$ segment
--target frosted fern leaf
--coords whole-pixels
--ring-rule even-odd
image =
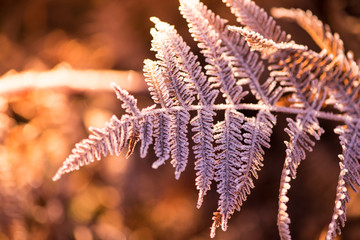
[[[118,155],[128,144],[128,156],[137,149],[136,144],[140,141],[140,157],[146,157],[152,144],[156,158],[153,162],[153,168],[157,168],[169,161],[175,169],[176,180],[185,171],[189,161],[195,161],[196,178],[195,183],[198,193],[197,208],[201,207],[213,183],[219,195],[218,207],[214,212],[211,237],[215,236],[216,229],[220,227],[225,231],[235,210],[239,211],[254,187],[259,172],[264,164],[265,148],[270,148],[273,128],[277,123],[276,114],[281,113],[295,115],[286,118],[287,126],[284,130],[290,139],[285,140],[286,154],[280,181],[277,225],[281,239],[291,239],[290,216],[287,211],[292,179],[296,177],[298,168],[307,153],[313,150],[324,131],[319,120],[326,119],[342,123],[336,129],[343,152],[339,155],[340,171],[333,215],[325,239],[334,239],[346,222],[346,204],[349,200],[347,184],[356,190],[360,184],[360,89],[359,68],[351,54],[346,53],[338,34],[332,34],[330,29],[308,11],[278,9],[274,11],[275,16],[297,21],[314,39],[323,51],[316,52],[303,45],[294,42],[289,35],[278,26],[272,17],[250,0],[223,0],[237,18],[241,26],[229,26],[227,21],[214,13],[198,0],[180,0],[180,12],[187,21],[191,35],[197,43],[206,65],[201,65],[197,57],[172,25],[154,17],[150,19],[156,26],[151,29],[152,41],[152,50],[156,52],[156,60],[145,59],[143,71],[154,105],[142,109],[138,109],[136,98],[116,85],[112,85],[126,113],[119,118],[114,115],[103,129],[91,128],[90,136],[76,145],[71,154],[64,162],[53,179],[57,180],[65,174],[108,155]],[[189,159],[191,149],[195,159]],[[189,142],[188,135],[192,136]]]

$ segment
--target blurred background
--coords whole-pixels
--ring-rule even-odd
[[[136,240],[188,239],[195,240],[209,239],[212,213],[217,207],[217,194],[215,190],[209,192],[201,209],[196,209],[197,192],[194,185],[195,177],[193,161],[189,161],[187,169],[178,182],[174,178],[174,170],[169,164],[157,170],[150,168],[155,156],[151,152],[146,159],[140,159],[137,150],[129,160],[123,156],[107,158],[65,176],[57,182],[50,180],[57,169],[70,153],[75,143],[88,136],[88,126],[102,127],[112,114],[121,115],[120,105],[112,91],[76,91],[48,89],[2,94],[0,100],[0,240],[44,239],[65,240],[125,239]],[[65,63],[77,70],[134,70],[141,73],[144,58],[155,58],[150,49],[150,17],[155,16],[174,25],[195,52],[199,53],[187,30],[186,23],[178,13],[178,0],[76,0],[0,0],[0,75],[4,76],[9,70],[20,72],[31,70],[46,71]],[[326,132],[314,150],[300,166],[297,179],[293,181],[290,193],[289,211],[292,221],[291,229],[294,239],[323,239],[331,218],[339,169],[337,156],[341,151],[337,137],[332,130],[337,124],[322,120]],[[283,133],[285,116],[280,115],[272,139],[272,146],[265,156],[265,165],[255,183],[256,187],[244,205],[240,213],[236,212],[230,221],[227,232],[218,231],[216,239],[232,240],[239,239],[246,240],[279,239],[276,222],[279,180],[285,155],[285,147],[283,143],[288,137]],[[360,2],[356,0],[259,0],[255,2],[269,12],[271,7],[279,7],[309,9],[341,36],[344,41],[346,49],[354,51],[355,57],[360,56]],[[348,206],[348,221],[340,239],[360,239],[360,197],[351,192],[352,199]],[[299,43],[308,45],[312,49],[318,50],[312,40],[296,24],[277,21]],[[210,8],[235,25],[235,18],[220,0],[203,0]],[[151,105],[149,95],[143,87],[135,94],[141,107]]]

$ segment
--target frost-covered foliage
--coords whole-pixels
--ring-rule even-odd
[[[312,151],[316,142],[324,132],[317,119],[322,118],[343,122],[335,130],[339,137],[343,152],[340,156],[340,172],[333,216],[330,223],[326,239],[332,239],[338,234],[345,221],[345,205],[349,198],[346,183],[355,189],[360,183],[359,170],[360,145],[359,69],[351,54],[346,54],[341,40],[308,11],[276,9],[274,15],[297,21],[314,39],[323,50],[318,53],[296,43],[275,22],[265,11],[249,0],[223,0],[235,15],[242,27],[229,26],[226,20],[216,15],[198,0],[180,0],[180,11],[188,23],[190,32],[206,61],[206,66],[202,67],[193,53],[174,27],[156,18],[151,19],[156,26],[150,31],[153,37],[152,48],[156,53],[157,60],[145,60],[144,73],[154,105],[140,110],[134,97],[117,86],[113,87],[126,112],[120,119],[114,115],[102,130],[93,128],[90,136],[76,145],[72,153],[55,175],[54,180],[58,179],[64,174],[109,154],[118,154],[128,143],[130,156],[137,142],[141,140],[140,157],[145,157],[152,143],[157,158],[152,167],[157,168],[169,160],[175,169],[175,176],[178,180],[189,160],[189,148],[188,131],[192,132],[193,150],[195,158],[196,186],[199,192],[197,207],[201,206],[211,185],[215,180],[219,196],[218,207],[214,214],[210,236],[214,237],[216,228],[221,226],[224,231],[228,228],[228,221],[235,210],[239,210],[254,186],[253,180],[263,165],[264,148],[269,148],[272,129],[277,119],[273,112],[295,114],[294,118],[287,118],[288,125],[284,130],[290,137],[285,142],[287,149],[280,184],[279,196],[278,225],[281,239],[291,239],[290,218],[287,212],[288,192],[291,186],[291,179],[296,177],[299,164],[306,158],[306,152]],[[254,115],[246,116],[242,110],[256,111]],[[223,116],[223,120],[215,123],[215,115]],[[254,102],[247,102],[247,95],[253,95]],[[328,109],[334,109],[341,114],[332,113]],[[195,117],[191,117],[190,112],[194,112]],[[269,72],[264,72],[266,65]]]

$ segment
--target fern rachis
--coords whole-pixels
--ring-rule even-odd
[[[291,239],[290,218],[287,212],[288,192],[291,186],[291,179],[296,177],[299,164],[306,158],[306,152],[311,151],[324,131],[319,122],[320,118],[341,122],[344,126],[339,126],[334,130],[339,136],[343,152],[340,156],[340,172],[333,216],[325,239],[333,239],[340,231],[339,224],[345,225],[345,205],[349,198],[346,183],[355,189],[360,185],[359,164],[360,149],[359,70],[351,55],[345,55],[340,38],[333,34],[308,12],[304,13],[300,10],[287,10],[279,9],[275,12],[277,16],[293,19],[300,15],[304,19],[297,22],[304,27],[324,50],[318,54],[305,46],[296,44],[264,11],[249,0],[224,0],[245,28],[228,26],[227,21],[216,15],[198,0],[180,0],[180,11],[189,24],[190,33],[197,42],[207,64],[204,72],[197,58],[172,26],[155,18],[150,19],[156,24],[151,33],[153,37],[152,46],[158,60],[144,60],[144,75],[155,105],[140,110],[134,97],[114,84],[113,87],[126,112],[119,120],[115,115],[103,129],[92,129],[90,137],[76,145],[72,153],[55,175],[54,180],[58,179],[64,174],[109,154],[118,154],[128,142],[130,156],[137,142],[141,140],[140,157],[146,157],[149,146],[153,144],[156,157],[152,167],[157,168],[171,158],[171,163],[175,169],[175,176],[178,180],[189,160],[189,142],[186,135],[191,131],[194,144],[192,148],[195,157],[196,187],[199,191],[197,206],[200,207],[207,192],[215,180],[219,196],[218,209],[214,213],[211,237],[215,237],[215,229],[220,226],[226,231],[228,221],[235,210],[239,210],[254,186],[253,178],[257,178],[263,164],[264,148],[269,148],[272,129],[277,124],[276,113],[294,114],[295,118],[287,118],[288,125],[284,130],[289,136],[289,140],[285,141],[286,152],[279,193],[278,227],[281,239]],[[251,93],[255,97],[255,102],[244,102]],[[221,122],[213,123],[216,115],[225,117]],[[254,116],[246,116],[241,110],[254,111]],[[264,80],[264,66],[268,66],[269,76]],[[329,107],[336,109],[338,113],[329,112]],[[196,114],[191,120],[190,112]],[[316,23],[317,28],[311,28]]]

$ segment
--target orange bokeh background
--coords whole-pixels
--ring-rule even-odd
[[[108,90],[74,91],[67,89],[36,89],[0,95],[0,240],[44,239],[109,240],[127,239],[131,240],[184,239],[198,240],[209,239],[212,212],[216,210],[218,196],[214,184],[201,209],[196,209],[196,197],[194,165],[191,158],[186,171],[177,182],[174,178],[173,168],[169,164],[157,170],[150,168],[155,156],[151,151],[146,159],[141,159],[136,148],[134,155],[127,160],[124,155],[108,158],[65,176],[57,182],[50,180],[57,169],[70,153],[75,143],[87,137],[89,126],[102,127],[112,114],[119,116],[123,113],[114,93]],[[200,53],[187,30],[186,23],[178,13],[178,0],[75,0],[40,0],[24,1],[2,0],[0,4],[0,75],[4,76],[9,71],[23,72],[28,70],[47,71],[64,62],[76,70],[134,70],[141,73],[144,58],[154,58],[154,53],[150,51],[151,37],[149,32],[152,25],[148,18],[155,16],[175,26],[196,53]],[[327,228],[332,212],[338,173],[338,154],[342,152],[337,137],[332,130],[336,124],[324,121],[325,134],[302,165],[290,191],[289,211],[292,218],[293,239],[319,239]],[[237,211],[229,222],[228,232],[218,231],[216,239],[241,239],[245,240],[278,239],[276,220],[279,181],[285,154],[284,116],[279,116],[279,125],[274,130],[271,149],[266,152],[264,168],[255,182],[256,187],[239,213]],[[255,2],[269,11],[271,7],[298,7],[311,10],[341,35],[347,49],[353,50],[356,58],[360,56],[360,6],[356,1],[330,0],[326,1],[306,0],[260,0]],[[360,197],[351,192],[347,225],[340,239],[360,239]],[[296,40],[317,50],[313,41],[295,24],[278,21]],[[220,0],[208,0],[203,3],[235,25],[235,18]],[[143,89],[135,93],[141,107],[151,105],[149,94]]]

